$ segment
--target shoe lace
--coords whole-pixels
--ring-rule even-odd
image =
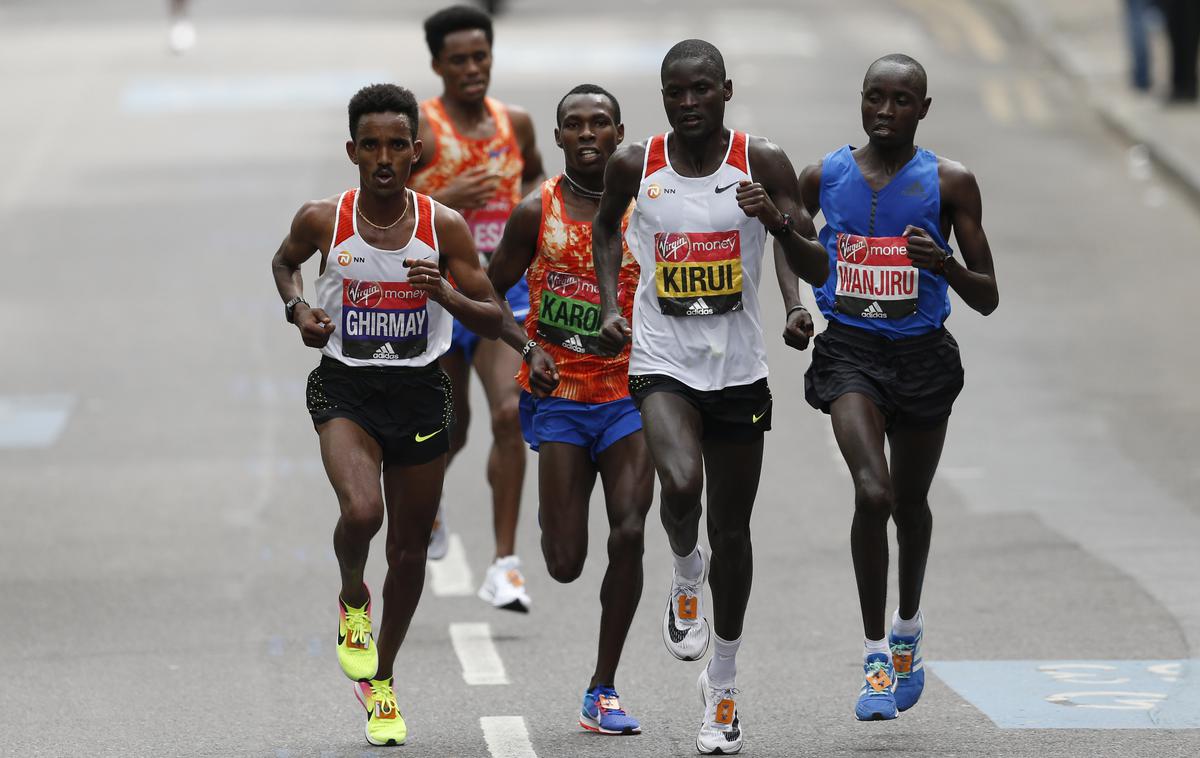
[[[598,687],[594,693],[596,701],[598,707],[602,706],[604,700],[610,699],[619,704],[619,696],[614,688],[604,687]],[[611,708],[604,706],[605,712],[616,715],[627,715],[622,707]]]
[[[888,679],[892,679],[892,675],[888,673],[889,663],[881,661],[873,661],[865,665],[865,678],[868,682],[867,686],[872,692],[868,694],[883,694],[881,693],[875,693],[874,687],[870,683],[873,677],[877,677],[881,674]]]
[[[385,713],[394,712],[398,707],[395,695],[389,682],[372,680],[370,684],[372,692],[372,702],[380,705],[380,712]]]
[[[902,654],[907,653],[911,653],[915,648],[915,644],[897,642],[890,645],[893,654],[900,653]]]
[[[365,643],[370,634],[370,620],[365,609],[353,609],[347,608],[346,617],[346,625],[348,633],[348,639],[353,643],[361,645]]]

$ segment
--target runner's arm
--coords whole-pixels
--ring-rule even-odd
[[[739,203],[747,214],[758,218],[770,232],[784,226],[785,216],[790,217],[789,230],[776,238],[790,268],[795,275],[816,286],[822,284],[829,275],[828,256],[818,240],[812,218],[801,200],[800,186],[790,160],[782,149],[766,140],[755,138],[750,142],[749,153],[753,182],[743,182],[738,191]]]
[[[785,343],[789,346],[801,350],[806,349],[814,331],[812,316],[801,302],[798,278],[787,263],[786,256],[779,242],[775,241],[773,245],[775,269],[777,279],[786,311],[786,321],[783,335]],[[801,201],[810,218],[814,218],[819,211],[819,196],[821,169],[820,164],[805,167],[799,178]]]
[[[320,250],[322,241],[332,238],[331,224],[336,212],[336,200],[306,202],[295,215],[289,231],[272,259],[272,273],[281,299],[285,304],[295,298],[303,296],[302,264]],[[319,348],[324,346],[335,328],[327,314],[320,308],[313,309],[301,301],[293,309],[293,323],[299,329],[304,345]]]
[[[409,267],[409,283],[415,288],[424,291],[471,331],[487,339],[495,339],[500,333],[502,311],[490,283],[481,267],[469,228],[460,214],[442,206],[435,211],[436,236],[439,242],[440,258],[436,261],[425,259],[405,259],[405,265]],[[451,286],[444,276],[447,270],[458,288]]]
[[[638,193],[645,156],[645,146],[640,143],[620,147],[610,158],[605,169],[604,190],[592,227],[593,251],[593,262],[600,294],[601,315],[600,348],[606,355],[617,355],[633,333],[621,313],[618,300],[618,281],[622,258],[622,240],[621,223],[627,209]]]
[[[510,106],[509,111],[510,119],[521,150],[524,167],[522,175],[521,193],[524,197],[539,187],[545,179],[545,175],[542,158],[537,146],[535,131],[531,117],[524,109]]]
[[[492,256],[487,273],[494,291],[498,293],[507,293],[526,272],[536,254],[537,238],[541,221],[541,192],[531,193],[514,209],[507,222],[500,242]],[[528,340],[527,334],[515,319],[510,306],[504,298],[501,305],[504,315],[499,337],[520,354]]]

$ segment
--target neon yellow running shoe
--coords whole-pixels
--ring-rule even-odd
[[[356,695],[368,713],[366,732],[366,738],[369,743],[376,746],[403,745],[407,736],[407,725],[399,711],[392,685],[392,678],[381,680],[360,681],[356,683]]]
[[[342,669],[349,678],[356,681],[372,679],[376,674],[378,665],[378,656],[372,633],[370,614],[370,599],[368,590],[368,599],[366,604],[360,608],[349,607],[339,598],[339,624],[337,656]]]

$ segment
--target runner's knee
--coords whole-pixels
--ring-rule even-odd
[[[384,505],[382,499],[375,495],[345,497],[342,503],[342,514],[341,519],[344,529],[352,536],[360,539],[369,538],[377,533],[384,523]]]
[[[630,519],[617,524],[611,529],[608,540],[608,551],[610,559],[623,558],[634,556],[640,557],[644,551],[644,526],[639,519]]]
[[[553,579],[561,583],[569,583],[581,576],[586,556],[586,551],[573,545],[568,545],[561,542],[555,543],[543,538],[542,546],[548,572]]]
[[[898,529],[927,528],[931,526],[932,520],[932,514],[926,499],[915,503],[908,503],[896,502],[892,515]]]
[[[856,514],[872,518],[885,520],[892,514],[895,504],[895,499],[890,485],[872,480],[856,483],[855,502]]]
[[[519,400],[515,397],[507,397],[491,408],[492,433],[496,441],[513,441],[519,445],[523,444],[520,430],[519,413]]]
[[[389,539],[386,546],[386,555],[389,568],[400,570],[412,570],[418,568],[423,570],[427,555],[428,538],[421,540],[407,540]]]
[[[673,513],[689,512],[699,507],[703,484],[702,477],[698,468],[665,466],[659,472],[661,487],[661,495],[664,506],[668,507]]]

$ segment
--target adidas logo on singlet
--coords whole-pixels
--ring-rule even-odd
[[[583,353],[585,350],[580,335],[573,335],[562,343],[562,347],[566,348],[578,353]]]
[[[887,318],[887,315],[878,302],[879,301],[873,301],[861,314],[861,318]]]
[[[689,316],[694,315],[710,315],[716,312],[715,310],[707,305],[703,298],[699,298],[693,305],[689,307],[687,313]]]
[[[382,360],[395,360],[399,359],[399,355],[395,352],[390,343],[384,343],[381,347],[376,350],[371,359]]]

